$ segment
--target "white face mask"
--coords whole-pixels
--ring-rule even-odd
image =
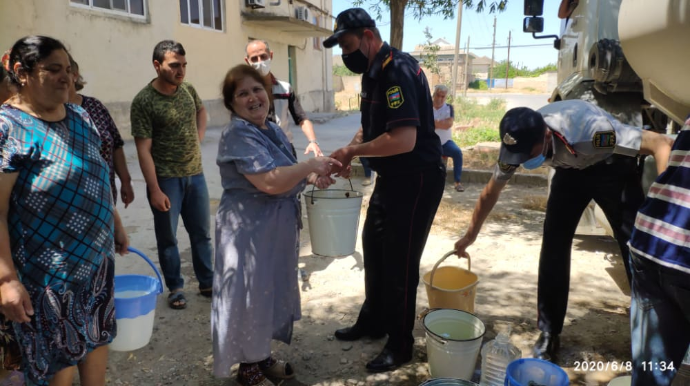
[[[262,76],[266,76],[269,72],[270,71],[270,67],[271,59],[266,59],[268,60],[251,63],[251,66],[258,71],[259,71]]]

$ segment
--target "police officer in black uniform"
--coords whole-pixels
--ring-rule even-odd
[[[597,106],[583,100],[566,100],[552,103],[536,111],[526,108],[517,108],[507,111],[500,124],[501,148],[494,174],[480,195],[466,233],[455,245],[456,254],[465,255],[465,249],[474,242],[484,221],[497,201],[501,191],[520,165],[527,169],[533,169],[544,164],[555,168],[547,203],[539,265],[538,284],[538,327],[542,332],[533,348],[534,357],[553,361],[560,345],[559,335],[562,331],[567,307],[570,279],[571,246],[578,222],[586,207],[592,199],[602,208],[612,228],[619,245],[628,275],[630,275],[628,260],[629,254],[627,245],[636,213],[645,197],[636,170],[636,155],[641,154],[654,154],[659,174],[665,169],[670,152],[672,140],[662,135],[624,124]]]
[[[430,89],[425,76],[415,59],[383,42],[372,18],[362,8],[353,8],[342,12],[337,17],[334,35],[324,41],[324,46],[329,49],[337,44],[342,48],[344,66],[356,73],[362,73],[361,129],[349,145],[335,151],[331,156],[342,162],[344,167],[339,176],[348,176],[350,162],[354,156],[367,156],[371,167],[378,175],[367,213],[362,236],[365,277],[365,299],[356,323],[352,326],[338,330],[334,334],[338,340],[353,341],[365,336],[380,338],[387,334],[388,340],[382,352],[365,366],[370,372],[378,372],[391,370],[411,360],[414,340],[412,333],[414,323],[420,259],[439,203],[442,197],[446,174],[441,159],[441,143],[435,132]]]

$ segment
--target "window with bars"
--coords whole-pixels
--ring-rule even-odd
[[[222,4],[221,0],[179,0],[180,7],[181,23],[202,28],[211,29],[222,31],[223,29],[223,19]]]
[[[145,8],[145,0],[70,0],[70,3],[84,6],[95,9],[109,10],[115,12],[138,16],[145,16],[146,9]]]

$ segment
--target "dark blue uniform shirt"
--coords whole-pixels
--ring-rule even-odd
[[[384,176],[403,173],[439,165],[441,161],[442,150],[439,138],[435,133],[432,100],[428,82],[417,61],[410,55],[397,50],[384,43],[374,60],[369,70],[362,77],[361,121],[363,130],[363,138],[365,142],[373,140],[379,136],[398,127],[413,126],[417,128],[416,144],[413,151],[393,156],[368,158],[372,169]]]

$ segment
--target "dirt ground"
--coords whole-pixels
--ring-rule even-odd
[[[374,375],[365,372],[364,364],[380,351],[386,340],[345,343],[334,340],[333,331],[354,322],[363,298],[363,264],[359,242],[355,255],[339,258],[315,257],[311,252],[308,227],[302,233],[300,265],[308,274],[308,280],[301,282],[303,319],[296,323],[292,345],[275,344],[276,356],[290,361],[296,370],[298,378],[282,385],[417,385],[429,378],[423,326],[418,322],[415,328],[415,356],[412,362],[393,372]],[[513,323],[512,342],[522,350],[524,357],[529,357],[531,345],[538,335],[536,324],[536,281],[543,212],[530,209],[547,194],[544,188],[509,185],[477,241],[469,251],[472,255],[472,270],[480,276],[475,312],[488,328],[484,341],[494,338],[493,321],[506,320]],[[559,364],[568,371],[573,385],[604,385],[617,374],[611,372],[574,372],[575,361],[629,361],[628,290],[622,265],[613,240],[605,237],[577,237],[573,250],[571,292],[566,324],[562,337],[562,353]],[[133,352],[111,352],[107,376],[110,385],[235,385],[234,379],[214,379],[211,370],[213,360],[209,318],[211,301],[188,291],[189,307],[181,312],[169,309],[162,295],[158,302],[153,338],[148,346]],[[451,250],[458,234],[463,231],[482,185],[470,183],[464,193],[456,193],[449,184],[422,260],[421,273],[427,272],[444,253]],[[190,288],[196,288],[189,249],[183,252],[183,272]],[[418,313],[428,306],[424,285],[420,282],[417,299]],[[361,179],[356,179],[355,189],[366,192],[365,205],[372,187],[361,187]],[[449,257],[448,263],[466,267],[466,262]]]

